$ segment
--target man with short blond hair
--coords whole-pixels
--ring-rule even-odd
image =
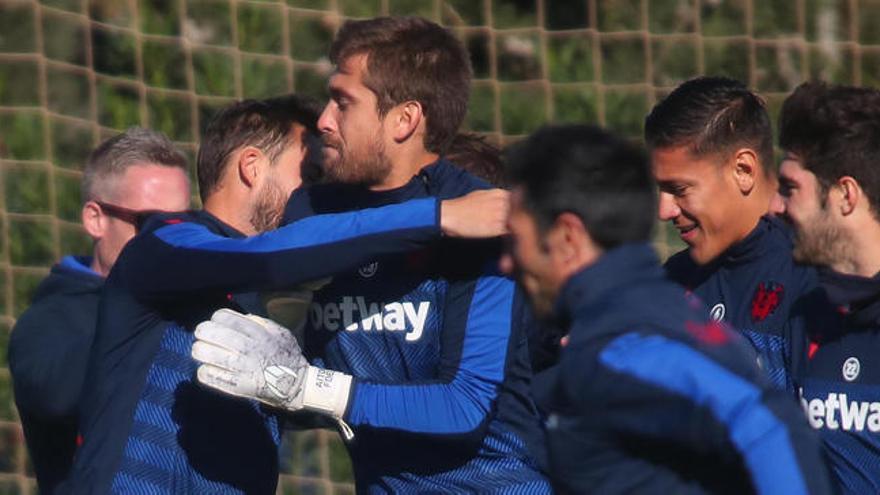
[[[132,128],[101,143],[90,155],[84,168],[82,184],[82,223],[93,243],[92,256],[66,256],[52,268],[50,274],[37,289],[32,305],[18,320],[10,339],[9,358],[16,400],[41,493],[53,493],[57,485],[66,478],[72,464],[78,429],[77,404],[82,390],[95,329],[100,292],[106,277],[123,247],[134,235],[139,217],[150,211],[180,211],[189,207],[190,191],[186,159],[163,134],[146,129]]]

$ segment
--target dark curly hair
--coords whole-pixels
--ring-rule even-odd
[[[799,155],[805,168],[815,174],[824,192],[843,175],[853,177],[867,194],[874,211],[880,206],[880,93],[877,89],[846,86],[830,86],[821,82],[807,82],[799,86],[784,102],[779,120],[780,147]]]

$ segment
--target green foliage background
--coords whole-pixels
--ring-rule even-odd
[[[80,203],[78,185],[84,157],[101,140],[131,125],[149,126],[167,133],[192,157],[207,119],[219,108],[236,98],[269,96],[294,91],[325,97],[324,83],[331,69],[326,54],[335,30],[345,18],[392,14],[413,14],[432,18],[452,28],[469,47],[476,76],[466,128],[489,135],[502,145],[548,122],[595,122],[638,139],[645,114],[656,101],[684,79],[702,73],[741,78],[765,96],[774,117],[786,93],[804,79],[819,78],[841,83],[873,85],[880,83],[880,0],[167,0],[0,0],[0,383],[0,494],[35,491],[5,368],[8,332],[50,265],[65,253],[86,253],[90,247],[78,224]],[[280,493],[351,493],[351,471],[343,448],[332,432],[291,434],[286,444]],[[665,226],[657,232],[657,248],[665,255],[680,247]]]

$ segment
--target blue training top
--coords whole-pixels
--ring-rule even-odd
[[[811,331],[812,345],[801,382],[801,401],[811,426],[818,430],[824,444],[834,477],[842,493],[853,494],[880,493],[880,275],[870,278],[840,274],[824,269],[820,274],[820,280],[832,303],[840,309],[837,321]]]
[[[792,256],[791,229],[776,217],[763,217],[750,234],[707,265],[699,266],[691,258],[687,250],[670,257],[665,266],[669,277],[697,295],[709,308],[713,318],[727,323],[739,331],[752,343],[758,354],[761,365],[774,385],[796,396],[796,377],[806,357],[809,319],[807,315],[812,305],[823,299],[814,268],[796,264]]]
[[[354,375],[355,383],[345,418],[356,434],[350,445],[358,492],[546,493],[550,488],[541,470],[544,446],[538,415],[529,391],[530,369],[524,322],[528,321],[523,297],[512,281],[497,272],[500,243],[444,240],[410,254],[373,257],[358,268],[334,276],[332,283],[315,294],[305,334],[306,351],[316,364]],[[353,186],[329,185],[295,192],[288,206],[286,220],[295,220],[309,215],[397,203],[415,198],[450,198],[489,186],[443,159],[426,167],[406,185],[390,191],[374,192]]]
[[[537,377],[542,386],[538,393],[540,405],[550,413],[547,422],[554,487],[561,493],[587,493],[694,494],[698,493],[825,494],[830,490],[817,438],[810,430],[795,402],[783,391],[774,388],[755,364],[754,355],[745,340],[724,325],[711,320],[705,306],[686,296],[684,290],[666,280],[650,245],[632,244],[606,251],[597,262],[571,277],[560,292],[556,313],[571,332],[559,365]]]

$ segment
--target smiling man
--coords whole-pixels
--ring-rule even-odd
[[[666,265],[669,276],[697,295],[710,307],[713,318],[727,322],[741,331],[756,348],[762,366],[776,385],[794,393],[793,372],[802,362],[806,347],[802,312],[807,300],[817,296],[815,274],[811,269],[799,266],[792,260],[790,233],[784,223],[766,215],[777,185],[773,163],[772,130],[764,102],[740,83],[727,78],[705,77],[685,82],[659,103],[646,118],[645,138],[650,150],[654,175],[659,187],[659,219],[672,223],[688,246],[686,250],[673,256]]]
[[[780,194],[773,203],[773,209],[792,224],[796,233],[794,255],[797,260],[820,266],[820,281],[833,303],[842,309],[844,324],[828,326],[810,334],[814,342],[802,381],[802,403],[812,426],[818,430],[825,443],[832,470],[844,494],[880,493],[880,367],[876,361],[880,351],[880,221],[877,216],[880,203],[880,139],[880,90],[807,83],[798,88],[784,103],[780,119],[780,145],[786,152],[780,171]]]

